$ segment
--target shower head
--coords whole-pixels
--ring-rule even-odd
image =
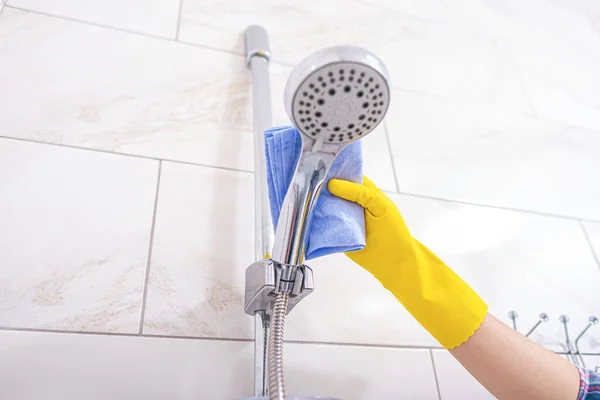
[[[386,69],[376,56],[364,49],[348,46],[339,46],[318,51],[304,60],[292,72],[285,87],[284,99],[287,112],[302,137],[302,150],[293,178],[282,205],[275,236],[272,258],[281,265],[299,266],[303,261],[307,230],[310,224],[313,210],[328,172],[338,154],[346,145],[367,135],[380,123],[388,108],[390,96]],[[294,266],[282,275],[285,282],[294,282]]]
[[[313,54],[300,63],[290,75],[285,90],[285,104],[288,115],[305,139],[309,138],[318,143],[329,145],[344,145],[367,135],[381,122],[388,108],[390,96],[387,72],[382,62],[373,54],[363,48],[348,46],[338,46],[324,49]]]

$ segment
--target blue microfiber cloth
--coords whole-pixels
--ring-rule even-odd
[[[363,249],[366,243],[365,234],[364,211],[360,205],[341,199],[331,194],[327,188],[327,182],[332,178],[339,178],[345,180],[362,183],[362,147],[359,140],[345,147],[335,160],[330,170],[315,208],[305,254],[307,260],[335,253],[354,251]],[[284,126],[269,129],[265,131],[265,141],[267,180],[271,213],[274,227],[276,228],[283,202],[301,154],[302,146],[302,140],[298,131],[292,126]]]

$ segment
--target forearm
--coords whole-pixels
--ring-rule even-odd
[[[535,343],[507,326],[488,314],[478,330],[464,344],[449,351],[488,391],[501,400],[505,399],[516,400],[524,399],[531,400],[541,399],[548,400],[576,400],[579,389],[579,373],[576,367],[563,358]]]

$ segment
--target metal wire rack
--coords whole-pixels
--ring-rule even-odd
[[[563,314],[558,317],[558,321],[563,325],[565,338],[562,344],[565,349],[565,354],[568,360],[578,367],[589,368],[586,364],[582,353],[579,347],[579,342],[594,325],[598,324],[599,320],[597,316],[589,316],[587,324],[573,342],[571,339],[568,326],[570,319],[568,315]],[[526,331],[525,336],[528,337],[542,324],[550,321],[550,317],[545,313],[543,312],[539,314],[538,319],[530,329]],[[518,332],[517,323],[520,314],[513,310],[508,313],[508,317],[512,322],[512,327]],[[597,372],[600,372],[600,365],[596,365],[592,368]]]

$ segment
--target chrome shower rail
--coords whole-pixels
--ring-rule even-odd
[[[255,260],[259,262],[269,257],[273,246],[274,234],[271,220],[267,189],[265,155],[264,131],[272,126],[271,95],[269,76],[269,69],[270,53],[268,35],[264,28],[257,26],[249,26],[245,32],[245,60],[252,74],[254,137],[254,164],[255,222]],[[254,314],[254,329],[255,333],[254,356],[254,396],[266,396],[267,381],[266,360],[267,341],[269,334],[269,317],[265,310],[257,310]]]
[[[308,266],[291,264],[270,259],[274,246],[274,232],[271,220],[266,177],[264,130],[272,126],[270,85],[268,69],[270,56],[268,37],[264,28],[257,26],[250,26],[245,31],[246,63],[252,72],[253,100],[255,175],[254,179],[255,199],[255,262],[246,269],[245,294],[245,312],[254,317],[254,396],[264,396],[268,394],[269,374],[267,366],[269,338],[271,334],[271,325],[275,318],[277,338],[282,338],[282,327],[285,316],[298,302],[313,291],[313,278],[312,271]],[[284,315],[274,314],[276,303],[276,294],[286,293],[287,300]],[[277,360],[274,365],[281,366],[283,360]],[[302,262],[294,257],[294,261]]]

